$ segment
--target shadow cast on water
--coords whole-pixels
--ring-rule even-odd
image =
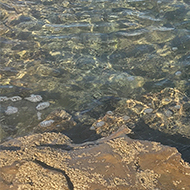
[[[132,129],[132,133],[128,134],[128,135],[131,139],[140,140],[144,140],[158,142],[162,144],[167,146],[174,147],[181,153],[181,156],[183,160],[190,163],[190,139],[181,135],[182,134],[174,134],[172,135],[168,133],[164,133],[158,130],[150,128],[144,121],[145,120],[141,119],[136,123],[134,128]],[[84,125],[79,125],[74,128],[65,134],[70,137],[73,141],[73,142],[77,144],[89,141],[94,141],[102,137],[94,132],[96,131],[90,130],[90,126]]]
[[[133,133],[128,135],[130,138],[138,140],[144,140],[160,142],[161,144],[177,148],[177,149],[181,154],[183,160],[190,163],[190,139],[182,136],[181,134],[173,134],[175,135],[167,134],[162,132],[151,128],[146,124],[145,124],[143,120],[141,119],[136,125],[134,129],[132,131]]]

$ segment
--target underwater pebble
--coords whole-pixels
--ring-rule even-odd
[[[168,117],[172,116],[173,113],[169,110],[168,110],[166,111],[165,112],[166,116]]]
[[[53,122],[54,124],[54,120],[48,120],[40,122],[39,126],[40,125],[42,127],[47,127],[51,125]]]
[[[178,48],[176,47],[172,47],[173,52],[174,51],[178,50]]]
[[[8,98],[5,96],[0,96],[0,102],[6,101],[10,98]]]
[[[55,76],[55,77],[60,75],[61,74],[59,70],[51,68],[44,66],[40,66],[38,70],[39,74],[42,76],[49,76],[47,75]]]
[[[122,117],[124,121],[125,120],[126,121],[130,119],[130,117],[126,115]]]
[[[171,100],[167,98],[163,99],[167,102],[169,102]]]
[[[130,81],[134,81],[135,79],[135,77],[134,76],[131,76],[127,77],[127,80]]]
[[[174,108],[176,109],[180,109],[182,107],[179,105],[175,105]]]
[[[37,112],[38,121],[39,120],[41,120],[41,117],[42,113],[41,112]]]
[[[164,99],[162,99],[162,104],[165,105],[169,104],[171,101],[170,99],[166,98]]]
[[[177,71],[175,74],[177,76],[179,76],[183,73],[181,71]]]
[[[113,115],[113,112],[111,111],[107,111],[106,114],[109,115]]]
[[[19,96],[14,96],[10,98],[9,99],[14,102],[17,101],[21,100],[23,99]]]
[[[148,113],[148,114],[152,112],[154,110],[152,108],[148,108],[144,110],[144,113]]]
[[[29,96],[31,97],[26,97],[25,99],[31,102],[38,102],[42,100],[42,97],[40,95],[36,95],[32,94],[32,95]]]
[[[38,110],[42,110],[50,106],[50,103],[48,102],[43,102],[39,104],[36,106],[37,111]]]
[[[96,123],[96,127],[101,127],[106,123],[103,121],[99,121],[101,122]]]
[[[18,108],[10,106],[8,106],[6,111],[4,112],[8,115],[10,115],[18,112]]]

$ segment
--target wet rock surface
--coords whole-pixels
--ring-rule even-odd
[[[120,128],[120,130],[107,137],[98,140],[93,142],[88,142],[81,144],[73,144],[71,140],[65,135],[58,133],[48,133],[38,134],[17,138],[6,142],[0,145],[0,189],[64,189],[69,190],[74,189],[78,190],[113,189],[185,189],[190,189],[189,174],[190,176],[190,167],[188,163],[184,162],[176,149],[166,146],[161,145],[160,143],[136,140],[133,140],[127,136],[125,128]]]
[[[133,128],[132,125],[137,125],[141,123],[151,128],[167,134],[173,135],[178,134],[188,138],[190,137],[189,117],[190,111],[190,99],[184,94],[175,88],[166,88],[158,93],[152,93],[143,95],[136,99],[121,100],[120,105],[114,112],[119,116],[123,116],[127,115],[129,118],[127,121],[129,126],[131,125],[131,128]]]
[[[136,99],[123,99],[117,104],[117,108],[111,112],[107,112],[105,116],[100,118],[94,122],[90,129],[96,131],[96,133],[102,136],[106,136],[109,135],[117,130],[121,127],[127,127],[129,132],[129,136],[134,139],[138,139],[145,140],[161,142],[163,144],[175,147],[179,150],[185,160],[189,162],[190,150],[190,130],[189,120],[190,110],[190,99],[184,94],[174,88],[166,88],[158,93],[152,93],[143,95]]]
[[[167,88],[157,93],[143,95],[137,99],[121,99],[117,104],[117,108],[112,111],[107,111],[103,117],[96,119],[93,115],[97,109],[101,109],[102,104],[89,110],[74,117],[62,109],[57,109],[52,112],[34,128],[35,134],[13,139],[0,144],[0,187],[4,189],[45,189],[72,189],[85,190],[108,189],[112,190],[119,189],[190,189],[189,177],[190,173],[190,166],[188,162],[190,153],[189,148],[189,119],[190,103],[189,98],[175,88]],[[84,122],[88,123],[93,122],[89,129],[89,137],[88,141],[77,144],[72,141],[68,136],[72,137],[72,133],[76,133],[75,126],[79,127],[85,141],[87,126]],[[64,131],[69,135],[67,136],[61,133],[54,133]],[[79,138],[80,134],[74,136]]]
[[[39,123],[37,127],[34,128],[34,131],[37,132],[53,131],[60,132],[68,130],[72,128],[76,125],[76,123],[73,119],[71,115],[66,112],[65,110],[61,110],[57,109],[49,114],[43,121]]]
[[[13,139],[17,135],[27,134],[28,130],[30,134],[48,132],[65,132],[75,143],[79,143],[87,141],[91,141],[99,138],[108,136],[117,131],[119,128],[124,127],[128,130],[129,136],[134,139],[138,139],[161,142],[166,145],[176,147],[186,161],[190,161],[189,159],[190,151],[189,147],[190,137],[189,124],[190,100],[186,95],[174,88],[166,88],[158,93],[151,93],[143,95],[135,99],[121,99],[113,97],[106,97],[96,100],[89,109],[78,112],[69,113],[60,107],[59,109],[54,107],[53,103],[45,102],[40,103],[39,101],[44,101],[40,95],[30,95],[27,99],[16,96],[8,98],[4,96],[1,97],[2,103],[1,111],[5,113],[1,118],[1,140],[7,140],[3,137],[10,135]],[[36,125],[31,127],[30,125],[21,127],[20,123],[17,124],[20,128],[20,129],[15,125],[22,117],[23,110],[26,116],[24,119],[33,120],[33,118],[37,119]],[[10,120],[8,125],[4,124],[4,118],[8,116]],[[22,105],[21,109],[16,107],[21,103]],[[45,108],[41,110],[36,109],[36,107]],[[7,106],[11,103],[11,106]],[[47,104],[50,107],[46,107]]]
[[[57,109],[52,112],[34,128],[35,134],[13,139],[0,144],[0,187],[4,189],[45,189],[74,189],[79,190],[112,189],[189,189],[190,185],[189,181],[190,169],[189,163],[184,161],[182,157],[189,162],[189,143],[188,122],[182,125],[183,121],[188,119],[190,107],[188,98],[176,89],[171,88],[167,88],[158,93],[144,95],[138,99],[123,99],[118,102],[118,107],[112,111],[107,111],[105,115],[97,119],[93,118],[92,113],[97,109],[101,109],[102,104],[83,113],[79,113],[77,124],[71,115],[62,109]],[[79,127],[81,132],[85,127],[85,122],[89,123],[93,122],[89,129],[89,134],[91,141],[76,144],[68,137],[75,133],[75,125]],[[86,129],[82,132],[84,141],[86,134]],[[68,136],[56,132],[62,132],[67,131]],[[176,127],[172,128],[175,121]],[[93,138],[98,140],[92,140]],[[162,142],[164,145],[158,142]]]

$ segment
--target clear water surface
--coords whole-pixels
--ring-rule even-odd
[[[0,0],[0,96],[10,98],[17,95],[23,99],[19,101],[1,101],[0,112],[0,121],[1,125],[0,138],[3,139],[27,134],[52,111],[58,108],[64,109],[74,116],[81,113],[85,113],[97,106],[104,105],[105,110],[94,113],[97,119],[104,112],[115,108],[110,106],[110,101],[125,98],[135,98],[144,93],[157,92],[167,87],[175,87],[185,94],[190,95],[190,4],[188,0],[72,0],[68,1],[56,0]],[[44,101],[48,101],[51,105],[46,109],[42,110],[40,119],[36,109],[37,103],[30,102],[24,99],[32,94],[41,95]],[[7,106],[12,106],[18,108],[18,112],[10,115],[6,114]]]

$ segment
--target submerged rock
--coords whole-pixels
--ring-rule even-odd
[[[42,127],[47,127],[54,123],[54,120],[49,120],[45,121],[40,122],[39,126],[40,125]]]
[[[0,102],[3,102],[9,100],[9,98],[5,96],[0,96]]]
[[[144,113],[150,113],[154,110],[152,108],[148,108],[144,110]]]
[[[30,97],[26,97],[25,99],[31,102],[38,102],[42,100],[42,97],[39,95],[37,95],[31,94]]]
[[[41,122],[40,122],[38,126],[34,128],[34,131],[37,132],[54,131],[61,132],[65,130],[69,130],[70,129],[76,125],[76,123],[73,119],[71,115],[69,114],[64,110],[57,109],[49,114],[46,118],[46,119]]]
[[[101,76],[97,76],[97,79],[94,80],[95,83],[100,84],[101,88],[103,88],[107,90],[110,88],[118,92],[116,93],[122,94],[125,96],[126,96],[131,93],[135,89],[141,88],[144,84],[144,78],[140,76],[133,76],[125,72],[110,72],[104,71]]]
[[[22,100],[23,99],[19,96],[14,96],[10,98],[9,98],[12,102],[13,100],[13,102]]]
[[[120,106],[115,110],[116,115],[120,116],[125,115],[130,116],[130,120],[127,124],[128,126],[132,125],[137,127],[141,122],[145,127],[145,125],[153,129],[172,135],[177,134],[181,134],[181,135],[190,138],[190,125],[189,110],[184,108],[190,103],[190,99],[186,95],[182,93],[178,90],[174,88],[166,88],[158,93],[148,94],[141,96],[137,100],[133,99],[123,100],[120,102]],[[143,126],[142,129],[143,131]]]
[[[48,102],[41,102],[43,103],[39,103],[36,107],[36,109],[39,110],[37,111],[42,110],[50,106],[50,103]]]
[[[128,131],[129,134],[131,131],[126,125],[130,117],[126,116],[120,117],[119,115],[118,117],[115,115],[107,113],[104,117],[97,120],[97,121],[93,123],[90,129],[93,130],[95,130],[97,134],[103,136],[107,136],[118,130],[120,127],[124,127],[126,131]]]
[[[18,108],[12,106],[8,106],[6,111],[4,112],[8,115],[10,115],[14,114],[18,112]]]
[[[42,187],[48,190],[52,189],[79,190],[93,190],[97,189],[106,190],[113,190],[118,189],[122,190],[131,189],[189,189],[190,185],[189,178],[190,172],[190,168],[189,164],[183,161],[177,149],[162,145],[158,143],[145,141],[133,140],[126,136],[125,129],[121,129],[108,137],[92,142],[88,142],[81,144],[73,144],[69,138],[62,134],[50,133],[36,134],[11,140],[0,145],[0,187],[4,189],[42,189]]]

